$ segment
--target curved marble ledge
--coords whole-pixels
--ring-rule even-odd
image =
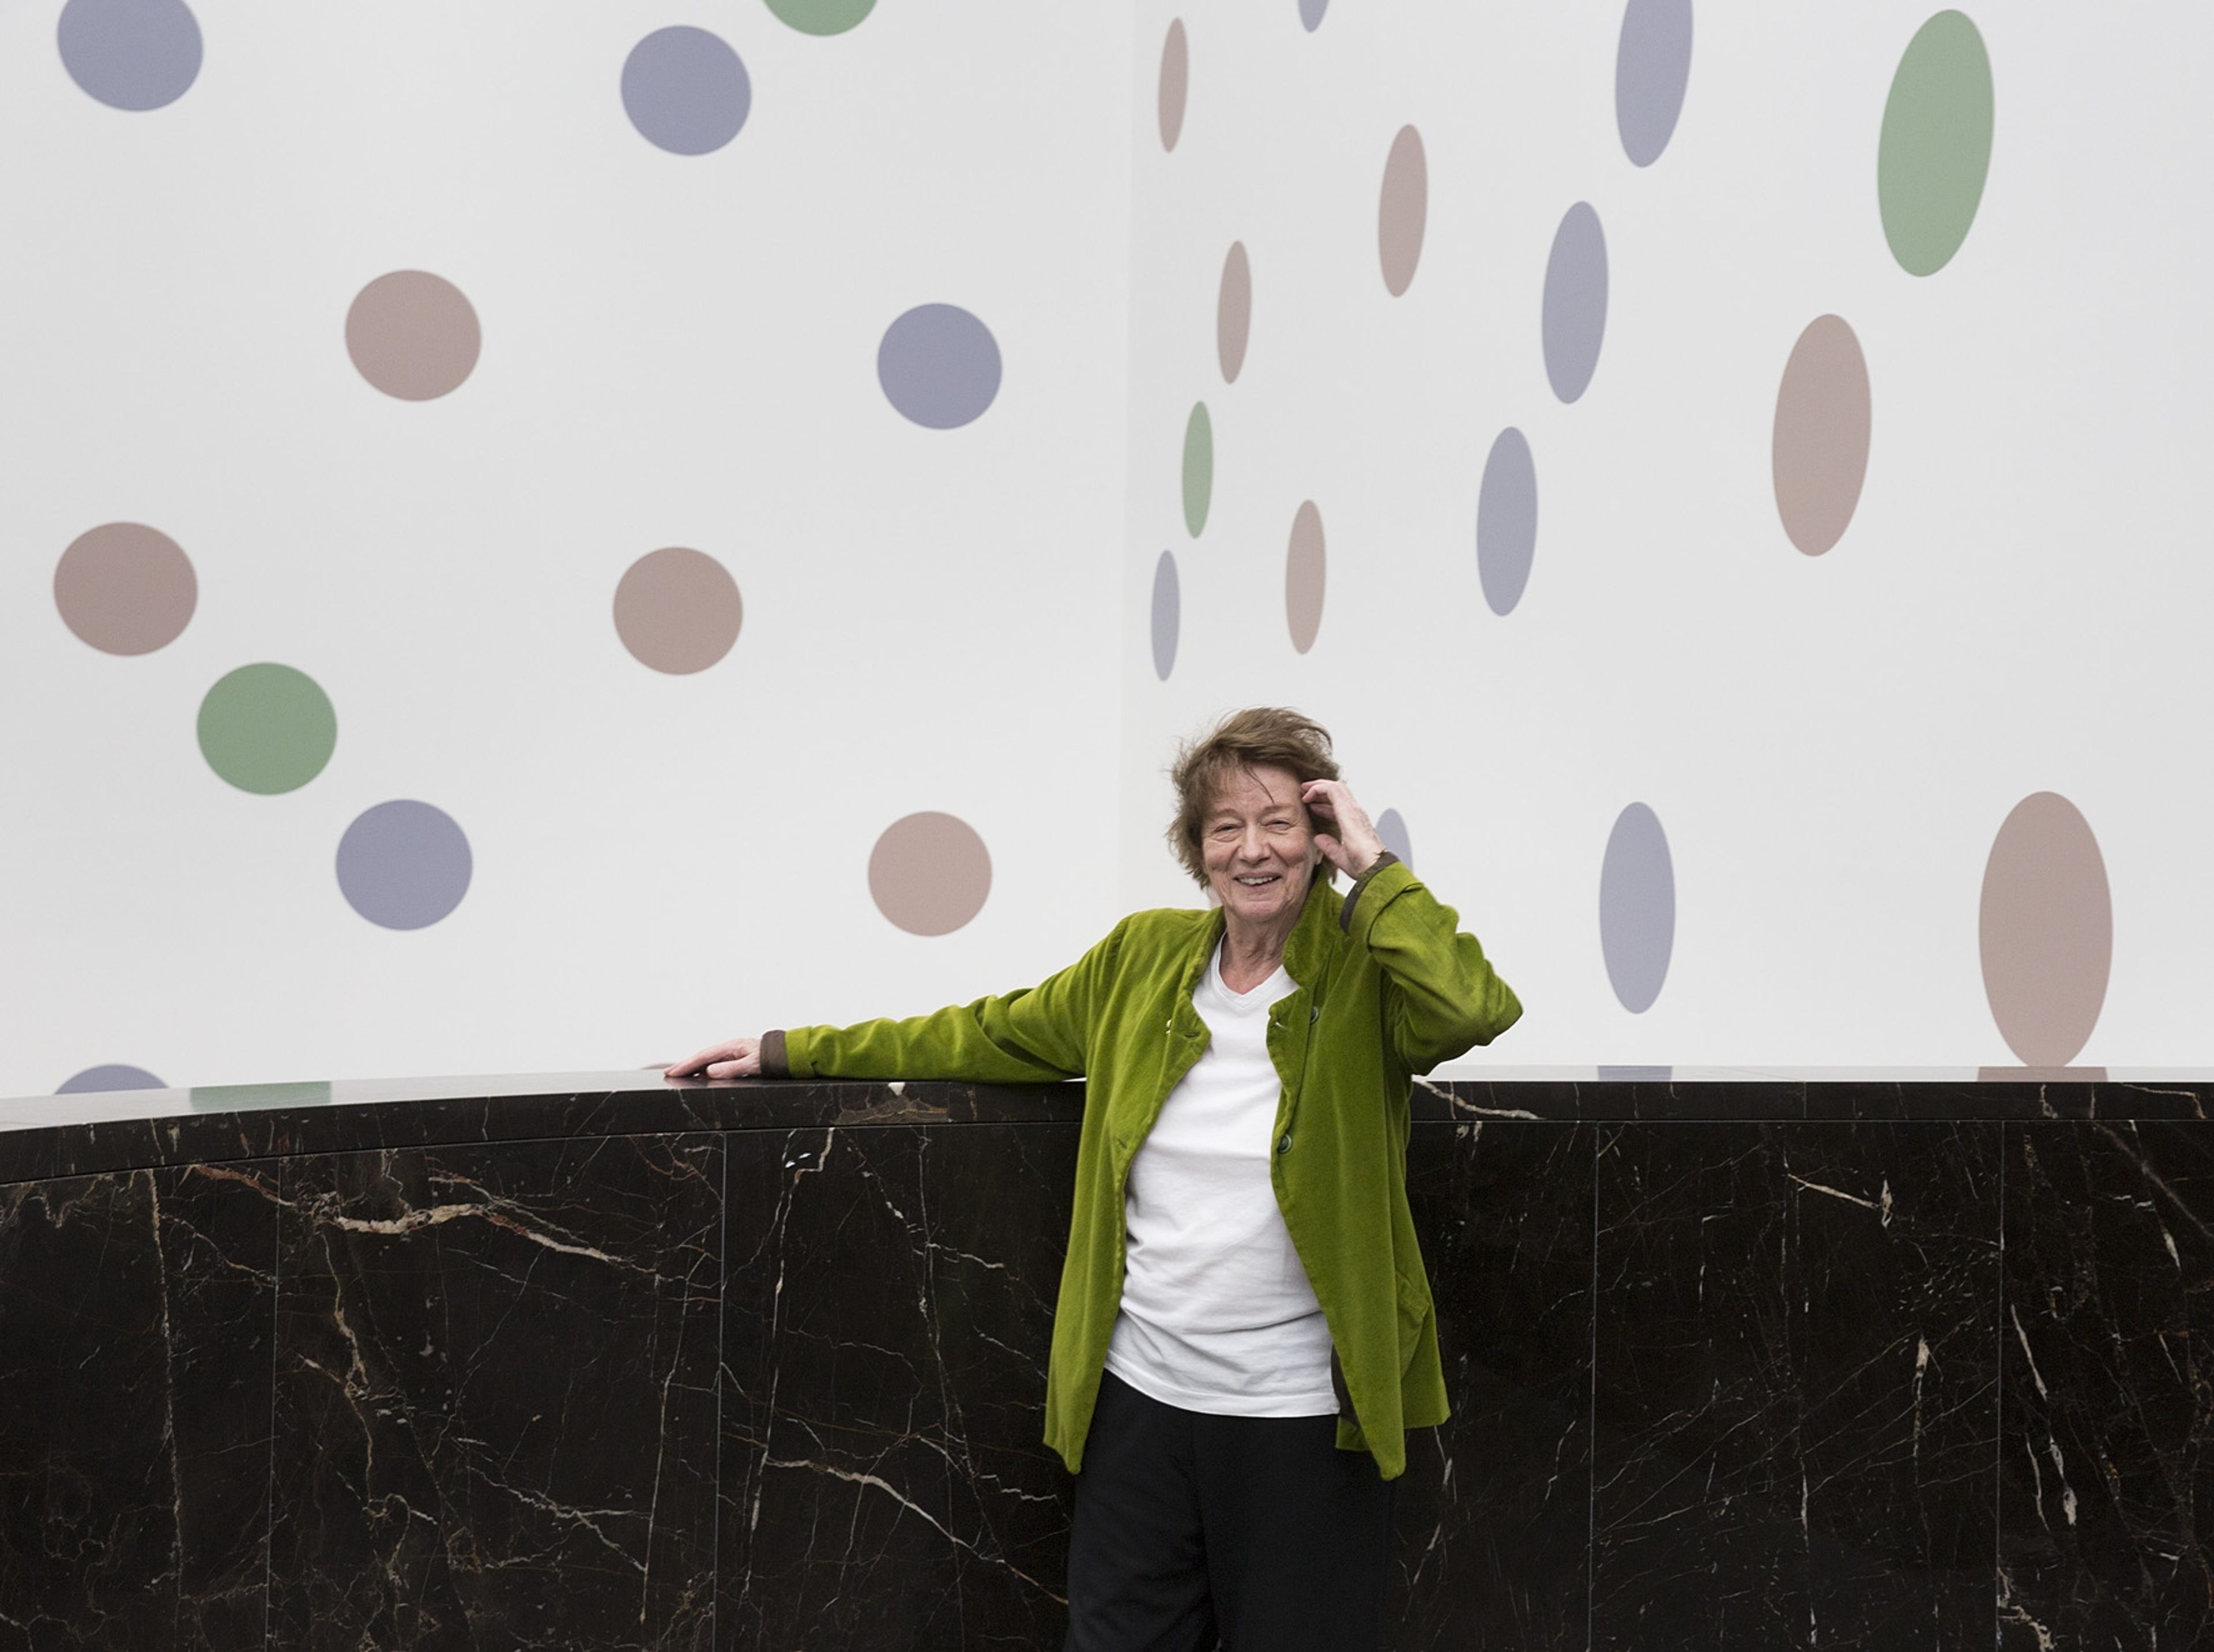
[[[1083,1087],[849,1083],[673,1084],[636,1072],[84,1095],[0,1104],[0,1648],[560,1647],[722,1652],[1058,1645],[1070,1480],[1040,1442],[1044,1364],[1073,1182]],[[1387,1643],[1391,1648],[1737,1646],[2087,1648],[2214,1643],[2214,1074],[1465,1068],[1419,1089],[1407,1184],[1433,1287],[1453,1417],[1411,1441]]]
[[[571,1137],[874,1124],[1071,1123],[1082,1116],[1082,1084],[1010,1088],[931,1081],[670,1081],[651,1068],[596,1073],[294,1082],[0,1099],[0,1184],[56,1177],[298,1154]],[[1417,1122],[1538,1121],[2180,1120],[2214,1118],[2214,1071],[1598,1067],[1490,1068],[1417,1080],[1413,1112]]]
[[[884,1124],[1073,1123],[1082,1116],[1082,1085],[1012,1089],[948,1083],[742,1081],[673,1081],[649,1069],[594,1073],[303,1082],[71,1095],[0,1101],[0,1184],[53,1177],[294,1155],[600,1136],[663,1135],[688,1132]]]

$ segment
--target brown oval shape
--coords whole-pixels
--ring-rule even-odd
[[[1388,291],[1395,297],[1403,295],[1413,279],[1423,245],[1427,211],[1427,162],[1422,139],[1415,126],[1404,125],[1392,142],[1383,175],[1379,209],[1379,250],[1383,278]]]
[[[2109,980],[2113,939],[2112,899],[2102,857],[2089,824],[2072,803],[2057,792],[2040,792],[2021,799],[2003,822],[1991,847],[1983,881],[1979,915],[1979,945],[1984,985],[1992,1014],[2007,1044],[2027,1067],[2064,1068],[2083,1049],[2099,1018]]]
[[[482,338],[478,316],[465,294],[441,277],[423,271],[394,271],[371,281],[355,297],[345,324],[346,347],[357,369],[373,387],[400,400],[428,401],[450,393],[469,376],[479,358]]]
[[[1226,254],[1220,279],[1218,301],[1218,356],[1225,382],[1234,382],[1242,369],[1249,339],[1252,296],[1250,260],[1242,242],[1233,242]]]
[[[885,829],[872,850],[868,868],[869,891],[887,920],[908,933],[927,936],[944,935],[964,926],[975,917],[988,896],[991,883],[991,860],[982,837],[962,819],[944,812],[925,811],[908,815]]]
[[[1181,17],[1171,21],[1163,46],[1159,80],[1158,115],[1160,138],[1165,151],[1173,151],[1178,141],[1184,119],[1189,87],[1190,62],[1187,34]]]
[[[743,624],[743,599],[734,579],[716,559],[695,549],[674,546],[652,552],[635,561],[620,580],[614,599],[614,622],[623,646],[641,663],[656,670],[676,676],[702,671],[722,659],[734,644]]]
[[[79,639],[101,652],[123,656],[142,655],[160,649],[180,634],[197,608],[197,579],[190,559],[167,534],[136,523],[111,523],[89,530],[72,541],[58,561],[53,578],[54,600],[63,621]]]
[[[1295,515],[1287,548],[1285,590],[1287,625],[1294,650],[1304,654],[1312,648],[1321,624],[1326,584],[1326,556],[1324,528],[1318,507],[1311,500],[1303,502]]]
[[[1787,535],[1801,553],[1820,556],[1838,542],[1855,513],[1865,478],[1870,445],[1872,411],[1870,386],[1864,357],[1852,327],[1838,315],[1826,315],[1811,322],[1801,334],[1787,363],[1777,396],[1772,444],[1772,471],[1777,509]]]

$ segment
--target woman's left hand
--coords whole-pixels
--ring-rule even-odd
[[[1366,874],[1385,849],[1367,812],[1342,781],[1315,779],[1302,786],[1302,801],[1334,828],[1334,831],[1317,834],[1315,845],[1330,865],[1356,879]]]

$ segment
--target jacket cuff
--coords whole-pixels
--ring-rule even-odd
[[[786,1031],[770,1030],[762,1035],[759,1051],[761,1075],[766,1078],[787,1078],[792,1076]]]
[[[1355,905],[1374,876],[1388,866],[1401,864],[1396,854],[1387,849],[1380,853],[1377,859],[1353,885],[1342,905],[1339,919],[1342,930],[1350,933]]]

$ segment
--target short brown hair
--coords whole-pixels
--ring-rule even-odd
[[[1271,766],[1290,771],[1302,785],[1316,779],[1338,780],[1341,772],[1331,754],[1331,738],[1321,725],[1296,711],[1280,707],[1252,707],[1226,715],[1207,736],[1183,743],[1169,773],[1177,796],[1177,811],[1165,835],[1183,866],[1203,886],[1207,881],[1201,842],[1203,818],[1217,797],[1226,777],[1233,771]],[[1330,823],[1308,811],[1309,825],[1318,831],[1330,829]]]

